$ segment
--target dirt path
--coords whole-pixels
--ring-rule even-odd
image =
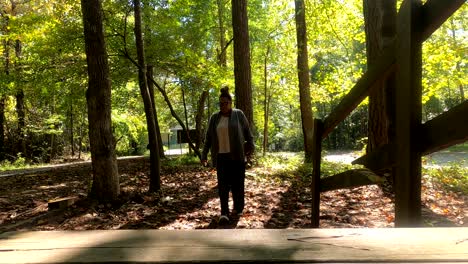
[[[173,167],[163,166],[161,174],[162,195],[148,194],[147,189],[149,185],[148,170],[148,159],[140,157],[119,159],[119,170],[122,195],[118,202],[110,204],[95,204],[86,199],[91,176],[89,164],[68,166],[55,166],[51,169],[32,170],[14,177],[0,177],[0,233],[10,230],[81,230],[104,229],[185,229],[218,228],[216,222],[219,212],[219,200],[217,196],[215,171],[198,165]],[[262,168],[254,168],[246,179],[246,209],[243,216],[228,228],[308,228],[310,224],[310,182],[307,178],[302,179],[274,177],[262,172]],[[392,227],[394,222],[393,209],[394,196],[383,188],[375,185],[326,192],[321,194],[321,227],[336,228],[369,227]],[[467,226],[468,203],[463,195],[441,189],[437,184],[423,179],[422,199],[423,205],[423,218],[425,226]],[[48,200],[78,195],[78,202],[62,211],[48,210]]]

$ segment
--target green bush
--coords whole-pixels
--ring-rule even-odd
[[[451,163],[450,166],[447,166],[435,168],[423,168],[422,175],[428,175],[431,180],[447,190],[464,193],[463,194],[468,196],[468,168],[463,166],[463,164],[459,163]]]

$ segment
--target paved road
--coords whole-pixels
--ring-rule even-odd
[[[464,167],[468,168],[468,152],[460,152],[440,151],[426,156],[422,159],[427,161],[422,165],[426,167],[431,167],[450,166],[455,163],[463,166]],[[359,157],[358,153],[354,151],[329,151],[324,158],[329,161],[338,162],[349,164],[355,159]]]

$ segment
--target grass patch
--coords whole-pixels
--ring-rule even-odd
[[[5,171],[14,170],[25,169],[34,167],[38,167],[36,166],[34,166],[28,163],[25,158],[20,155],[18,155],[18,156],[14,161],[4,160],[0,162],[0,171]]]
[[[181,166],[188,166],[199,165],[201,166],[199,158],[195,155],[191,154],[182,154],[184,155],[171,156],[167,156],[167,158],[162,161],[162,165],[166,166],[171,168]]]
[[[427,175],[432,182],[439,185],[444,189],[456,192],[460,192],[465,195],[468,195],[468,169],[461,164],[455,163],[451,163],[450,166],[434,168],[423,168],[422,173],[423,175]]]
[[[282,179],[296,179],[301,178],[303,179],[310,178],[312,171],[312,164],[310,163],[304,164],[304,153],[302,152],[297,153],[287,152],[277,152],[273,153],[270,153],[257,159],[257,165],[254,169],[258,177],[274,177]],[[360,168],[363,166],[357,165],[351,165],[342,163],[330,162],[322,159],[321,166],[321,177],[323,178],[352,169]]]

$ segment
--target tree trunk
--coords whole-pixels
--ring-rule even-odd
[[[365,21],[367,62],[369,68],[376,64],[381,51],[394,39],[396,30],[396,0],[364,0],[363,5]],[[368,134],[368,141],[367,152],[371,152],[372,150],[389,142],[394,133],[394,121],[395,112],[393,108],[395,106],[394,95],[394,74],[377,82],[373,88],[369,96],[369,111]]]
[[[250,54],[248,25],[247,6],[247,0],[232,0],[232,21],[234,41],[234,64],[235,86],[235,99],[236,107],[243,111],[249,122],[251,129],[254,129],[253,116],[252,93],[251,78]]]
[[[17,91],[15,96],[16,98],[16,109],[18,121],[17,140],[18,140],[17,144],[17,148],[16,153],[22,153],[22,157],[27,155],[26,151],[25,132],[25,120],[24,97],[24,92],[21,86],[21,82],[18,82],[16,87]],[[18,79],[21,75],[20,67],[20,63],[22,52],[22,45],[20,40],[15,40],[15,54],[17,59],[17,63],[15,63],[15,68],[16,68],[15,72]]]
[[[265,55],[264,62],[264,118],[263,139],[263,145],[262,143],[263,149],[263,156],[265,156],[268,144],[268,118],[269,112],[268,114],[269,109],[269,105],[268,86],[268,72],[267,65],[270,48],[268,47]]]
[[[184,86],[182,81],[181,89],[182,95],[182,99],[184,111],[185,123],[187,131],[186,129],[185,133],[187,134],[190,134],[190,129],[188,121],[188,117],[187,108],[185,97],[185,91]],[[191,148],[189,148],[189,152],[191,155]]]
[[[148,81],[147,81],[149,93],[150,93],[151,104],[152,106],[155,123],[156,129],[157,143],[159,151],[159,157],[161,158],[165,157],[162,139],[158,120],[156,107],[155,103],[154,86],[152,82]],[[153,66],[148,64],[147,69],[147,73],[148,79],[152,78],[153,74]]]
[[[71,155],[73,158],[75,154],[74,141],[74,123],[73,106],[73,102],[70,102],[70,139],[71,151]]]
[[[84,34],[89,78],[88,89],[86,92],[88,111],[89,133],[93,173],[93,181],[90,196],[96,198],[100,201],[116,200],[120,192],[118,171],[115,152],[115,141],[112,134],[111,121],[111,85],[109,79],[109,69],[102,22],[102,9],[100,0],[81,0],[83,18]]]
[[[313,143],[313,116],[311,103],[308,62],[307,39],[307,34],[305,18],[305,4],[303,0],[295,0],[295,12],[298,53],[297,62],[299,85],[300,105],[302,124],[304,139],[305,163],[312,163],[313,149],[312,150]]]
[[[148,130],[149,145],[150,153],[150,183],[149,192],[156,192],[160,190],[160,164],[159,149],[157,145],[156,127],[155,122],[154,111],[152,108],[152,102],[148,88],[145,62],[144,45],[142,35],[142,28],[140,0],[133,0],[135,21],[135,28],[134,28],[137,52],[139,68],[138,73],[140,92],[143,100]]]
[[[226,67],[227,63],[226,48],[226,41],[224,21],[224,15],[225,11],[224,1],[222,0],[217,0],[218,11],[219,35],[220,50],[218,56],[218,62],[220,66]]]
[[[0,96],[0,161],[5,159],[5,122],[5,111],[6,95],[2,93]],[[9,55],[9,40],[5,38],[2,42],[3,46],[4,68],[5,75],[8,77],[9,73],[10,56]],[[6,35],[8,34],[9,15],[4,17],[5,21],[2,30],[3,34]]]
[[[5,156],[5,147],[4,149],[5,144],[5,140],[4,136],[5,130],[5,102],[6,100],[5,99],[6,97],[2,95],[0,98],[0,161],[4,160]]]
[[[202,128],[204,112],[205,105],[205,101],[206,101],[209,95],[209,94],[208,90],[204,90],[201,95],[199,99],[198,104],[197,111],[195,119],[195,126],[197,137],[195,143],[195,145],[196,149],[200,149],[200,145],[201,146],[204,133]]]

